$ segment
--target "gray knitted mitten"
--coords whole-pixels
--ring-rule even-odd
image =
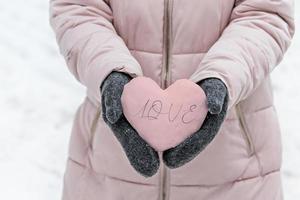
[[[227,89],[223,82],[219,79],[215,78],[208,78],[197,83],[204,91],[207,97],[208,111],[209,111],[201,128],[195,133],[189,137],[181,143],[175,147],[167,150],[163,154],[163,159],[165,164],[170,168],[177,168],[187,163],[196,157],[200,152],[204,150],[207,145],[212,141],[217,134],[225,118],[227,112],[228,102],[228,94]]]
[[[105,122],[110,128],[120,143],[124,150],[131,164],[135,170],[145,177],[149,177],[154,175],[157,171],[159,167],[159,157],[157,152],[142,139],[136,131],[130,124],[125,117],[122,110],[121,95],[123,91],[124,85],[130,81],[131,77],[125,73],[117,72],[113,72],[107,76],[103,83],[100,87],[102,94],[101,98],[102,102],[102,112],[103,118]]]

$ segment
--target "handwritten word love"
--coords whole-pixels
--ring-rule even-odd
[[[197,108],[200,108],[201,105],[194,104],[185,106],[188,109],[184,109],[184,104],[176,105],[173,104],[175,103],[164,103],[162,100],[158,99],[153,99],[155,100],[148,99],[139,110],[135,115],[139,116],[141,118],[146,118],[149,120],[157,120],[161,117],[167,116],[167,118],[169,122],[173,122],[176,120],[180,120],[182,123],[187,124],[191,123],[196,118],[191,115],[193,112],[197,112]]]

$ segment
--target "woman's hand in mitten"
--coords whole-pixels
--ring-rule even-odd
[[[122,146],[130,162],[134,169],[144,176],[149,177],[155,174],[159,167],[159,158],[158,153],[143,140],[136,131],[130,124],[125,117],[122,110],[121,97],[123,91],[124,85],[128,83],[132,79],[129,75],[119,72],[113,72],[107,76],[100,88],[102,94],[101,98],[102,104],[102,112],[103,118],[105,122],[110,128]]]
[[[196,157],[200,152],[204,150],[207,145],[212,141],[218,132],[225,118],[227,112],[228,102],[228,92],[226,87],[223,82],[219,79],[215,78],[208,78],[197,83],[204,91],[207,97],[208,113],[203,124],[199,130],[195,133],[186,139],[181,143],[175,147],[167,150],[163,154],[163,159],[166,165],[171,168],[177,168],[187,163]]]

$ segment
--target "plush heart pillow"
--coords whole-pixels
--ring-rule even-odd
[[[182,79],[178,80],[167,88],[168,89],[163,90],[150,78],[140,76],[133,79],[125,85],[121,98],[123,110],[125,116],[129,122],[136,130],[143,139],[150,145],[158,151],[163,151],[176,146],[200,128],[207,114],[207,109],[206,96],[202,88],[193,82],[187,79]]]

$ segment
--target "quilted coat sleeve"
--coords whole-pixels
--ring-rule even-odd
[[[190,78],[195,82],[210,77],[220,78],[225,84],[229,91],[229,109],[233,106],[250,95],[269,74],[282,59],[290,44],[294,33],[294,4],[293,0],[237,0],[233,9],[229,23],[217,41],[209,50],[203,59],[195,72]]]
[[[50,23],[55,32],[57,41],[61,52],[65,59],[69,69],[80,82],[87,87],[88,92],[100,103],[101,95],[99,89],[102,82],[111,71],[121,71],[127,73],[133,77],[140,75],[142,75],[142,70],[139,64],[130,53],[122,38],[117,33],[112,22],[113,18],[112,11],[108,3],[103,0],[50,0]]]

